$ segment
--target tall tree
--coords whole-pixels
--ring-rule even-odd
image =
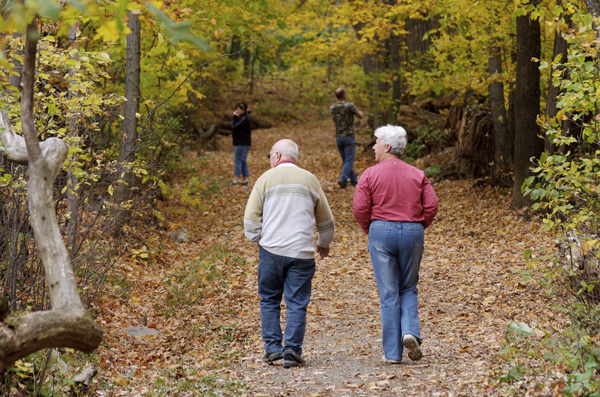
[[[541,52],[541,35],[539,19],[533,17],[533,12],[529,11],[528,13],[517,17],[516,25],[517,31],[517,62],[515,96],[515,129],[514,172],[515,176],[512,199],[512,205],[517,208],[530,205],[530,199],[523,196],[521,189],[523,183],[531,174],[532,158],[538,158],[544,150],[544,140],[540,138],[540,129],[536,122],[540,109],[540,72],[538,62]],[[534,6],[538,5],[541,0],[533,0],[529,3]]]
[[[113,212],[115,233],[120,233],[129,215],[128,202],[131,198],[135,181],[135,174],[133,170],[133,164],[139,147],[138,142],[138,121],[140,90],[140,66],[141,50],[140,46],[141,26],[137,13],[129,11],[127,27],[131,30],[126,39],[127,46],[126,67],[126,79],[125,92],[126,102],[123,108],[123,128],[118,161],[118,170],[114,190],[114,198],[115,208]]]
[[[509,139],[508,130],[508,122],[504,92],[504,84],[501,80],[502,70],[502,57],[498,46],[493,45],[488,63],[490,77],[492,81],[489,86],[489,98],[492,117],[492,121],[494,126],[494,166],[495,170],[494,175],[498,176],[499,172],[506,171],[512,160],[513,148],[513,142]]]
[[[72,253],[77,244],[79,205],[79,199],[76,190],[80,179],[74,174],[72,166],[69,166],[68,171],[67,204],[67,211],[69,218],[67,226],[67,236],[69,244],[71,248]],[[73,59],[78,59],[78,51],[79,43],[77,38],[79,31],[79,24],[77,23],[70,26],[68,37]],[[76,117],[72,117],[69,121],[71,133],[72,136],[78,136],[78,121]],[[68,95],[69,99],[80,94],[74,90],[72,86],[73,81],[69,78],[69,88]],[[72,66],[69,70],[69,76],[72,77],[73,73]],[[75,156],[72,156],[71,162],[76,161]]]
[[[557,115],[557,102],[560,91],[559,86],[554,84],[555,79],[554,75],[555,71],[555,67],[553,65],[550,69],[550,82],[548,86],[548,94],[546,104],[546,116],[549,121]],[[562,30],[558,26],[555,35],[552,63],[558,63],[566,61],[568,49],[567,41],[562,36]],[[555,150],[555,145],[547,139],[545,141],[545,150],[553,154]],[[567,121],[560,121],[563,126],[563,133],[565,133],[568,125]],[[564,15],[565,21],[570,26],[570,16]],[[559,67],[561,71],[563,67]]]

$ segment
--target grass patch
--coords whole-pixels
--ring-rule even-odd
[[[175,368],[163,371],[155,379],[152,391],[147,394],[149,396],[171,396],[175,394],[179,394],[192,393],[188,395],[214,396],[233,395],[248,395],[251,391],[246,383],[226,375],[189,368]]]
[[[225,291],[227,287],[227,276],[232,273],[228,270],[233,267],[237,270],[244,268],[246,263],[244,259],[228,250],[222,246],[213,246],[206,251],[203,256],[180,268],[168,274],[164,281],[169,292],[166,302],[166,310],[164,314],[168,316],[173,313],[172,309],[192,304],[199,303],[203,298],[221,293]]]

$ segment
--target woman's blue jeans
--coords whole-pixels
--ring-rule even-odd
[[[286,321],[284,345],[286,350],[290,349],[298,354],[302,354],[302,347],[305,333],[307,308],[311,294],[311,281],[315,271],[315,259],[297,259],[273,254],[261,247],[259,248],[260,262],[258,268],[258,291],[261,298],[260,302],[262,335],[265,351],[271,353],[282,351],[282,334],[280,322],[280,317],[282,294],[285,298],[286,304]]]
[[[340,178],[340,182],[346,183],[350,180],[351,185],[356,185],[358,180],[353,168],[355,159],[356,149],[356,142],[354,137],[336,137],[336,144],[341,157],[343,162],[343,166]]]
[[[249,170],[247,162],[247,156],[251,146],[236,145],[238,146],[234,146],[234,175],[237,177],[241,176],[248,177],[249,175]]]
[[[408,333],[414,336],[421,342],[420,329],[419,325],[417,285],[424,244],[424,228],[420,222],[396,222],[375,220],[369,226],[369,250],[380,297],[382,329],[382,342],[385,358],[393,360],[401,360],[403,351],[402,337]]]

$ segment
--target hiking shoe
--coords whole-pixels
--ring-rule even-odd
[[[345,189],[347,186],[347,182],[345,181],[340,181],[342,180],[338,181],[338,185],[343,189]]]
[[[382,360],[384,363],[393,364],[401,364],[401,360],[394,360],[388,359],[384,356],[382,356]]]
[[[263,362],[267,363],[271,363],[275,361],[279,360],[283,358],[283,354],[280,352],[276,352],[270,353],[266,352],[262,359]]]
[[[422,357],[422,353],[419,347],[419,344],[417,340],[414,336],[410,334],[406,334],[403,338],[403,345],[408,351],[408,357],[412,360],[420,360]]]
[[[298,365],[302,365],[306,362],[300,357],[300,355],[291,350],[286,350],[283,354],[284,363],[283,364],[283,368],[297,367]]]

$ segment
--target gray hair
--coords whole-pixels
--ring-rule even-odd
[[[405,129],[399,126],[388,125],[377,128],[374,134],[377,138],[380,138],[383,146],[390,145],[390,153],[398,156],[402,156],[407,143],[406,133]]]
[[[298,157],[298,148],[297,144],[293,141],[289,139],[283,139],[276,142],[273,148],[275,152],[276,151],[280,153],[282,157],[288,157],[292,158],[297,161]]]

